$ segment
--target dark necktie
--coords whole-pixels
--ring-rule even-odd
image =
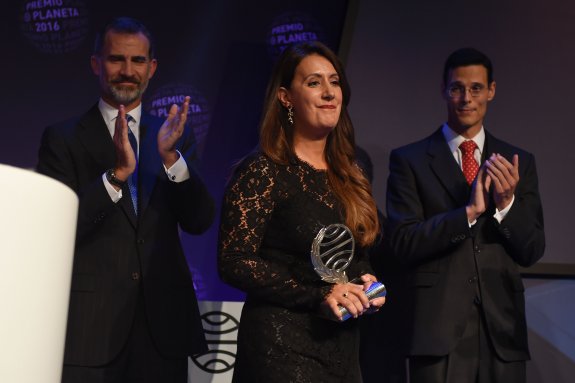
[[[138,165],[139,161],[138,158],[138,146],[136,138],[134,134],[130,128],[128,130],[128,137],[136,158],[136,167],[133,173],[129,176],[128,180],[128,184],[134,208],[136,215],[138,214],[138,195],[137,191],[138,179]],[[135,122],[134,118],[128,114],[126,117],[129,125],[130,122]]]
[[[479,170],[479,166],[474,156],[474,152],[478,145],[472,140],[468,140],[461,143],[459,147],[462,153],[462,169],[465,177],[469,185],[472,184]]]

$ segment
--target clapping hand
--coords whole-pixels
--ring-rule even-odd
[[[157,138],[158,150],[164,164],[168,168],[170,167],[178,160],[179,156],[175,148],[178,140],[183,134],[189,107],[190,97],[186,95],[184,102],[180,108],[175,104],[172,105],[167,118],[160,129]]]

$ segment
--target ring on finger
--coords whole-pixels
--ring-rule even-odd
[[[348,293],[347,290],[344,294],[343,292],[343,297],[346,298],[348,297]]]

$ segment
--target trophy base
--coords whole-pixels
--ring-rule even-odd
[[[366,292],[366,295],[370,301],[376,298],[382,297],[386,296],[386,289],[383,283],[379,282],[373,282]],[[352,317],[352,316],[346,308],[340,305],[339,310],[342,317],[342,321],[344,321]]]

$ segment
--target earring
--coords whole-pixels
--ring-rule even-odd
[[[294,115],[293,111],[293,107],[294,106],[290,105],[288,107],[288,112],[287,114],[290,125],[293,125],[294,123],[293,117]]]

